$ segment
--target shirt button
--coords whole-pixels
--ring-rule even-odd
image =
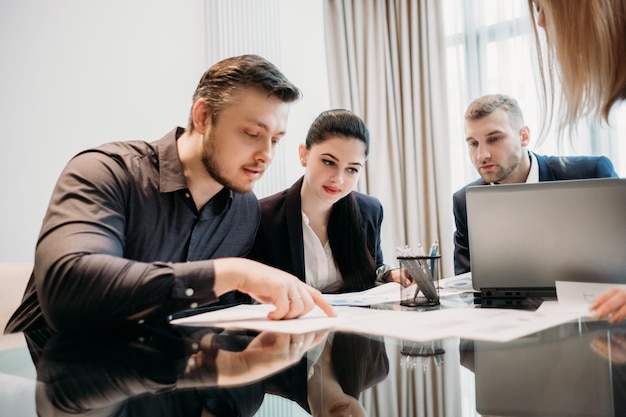
[[[140,319],[138,322],[138,324],[144,324],[145,320],[144,319]]]
[[[191,346],[194,351],[197,351],[199,348],[199,344],[194,342]]]
[[[189,192],[185,192],[185,196],[186,198],[190,198],[191,196]]]
[[[185,295],[189,296],[193,296],[194,294],[194,290],[191,288],[189,288],[185,290]]]
[[[198,303],[196,302],[194,302],[190,304],[191,309],[192,308],[196,308],[198,307]]]

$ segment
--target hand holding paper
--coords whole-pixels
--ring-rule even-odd
[[[626,318],[626,288],[614,287],[597,298],[590,306],[590,308],[593,312],[594,318],[598,319],[607,318],[610,323],[617,323]]]
[[[558,281],[556,283],[557,296],[560,305],[573,309],[577,309],[583,315],[592,315],[596,319],[602,319],[607,318],[610,323],[616,323],[626,318],[626,284],[590,283]]]

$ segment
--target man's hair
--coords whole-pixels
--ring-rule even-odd
[[[265,59],[257,55],[242,55],[225,59],[211,66],[203,75],[193,96],[193,104],[200,98],[205,101],[212,122],[214,123],[224,108],[232,102],[235,92],[242,87],[254,87],[266,92],[268,96],[274,96],[286,103],[295,102],[301,98],[301,91],[283,75],[277,67]],[[192,131],[194,127],[193,118],[190,114],[187,130]]]
[[[465,120],[477,120],[489,115],[500,108],[508,113],[511,126],[515,129],[521,129],[524,125],[524,121],[522,112],[517,102],[514,98],[501,94],[494,94],[492,95],[485,95],[473,101],[468,107],[465,114]]]

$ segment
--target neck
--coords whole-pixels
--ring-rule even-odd
[[[320,200],[312,193],[311,193],[305,180],[302,186],[300,194],[301,198],[301,207],[304,212],[309,218],[309,223],[318,225],[320,224],[327,225],[328,220],[332,207],[333,206]]]
[[[203,137],[199,132],[190,132],[186,131],[177,141],[177,149],[185,178],[191,195],[198,210],[202,208],[213,196],[223,189],[223,185],[217,182],[214,178],[210,176],[205,167],[201,157],[202,153]]]
[[[531,167],[531,160],[530,155],[526,149],[524,149],[523,154],[526,156],[521,158],[520,165],[518,182],[522,183],[526,181],[529,175]]]
[[[499,183],[503,184],[525,183],[529,175],[531,167],[531,161],[530,154],[524,148],[523,155],[526,155],[521,158],[518,168],[513,172],[504,180]]]
[[[301,195],[301,207],[303,212],[305,213],[309,220],[309,225],[323,246],[328,240],[327,226],[332,206],[319,200],[314,194],[309,192],[305,182],[302,187],[300,195]]]

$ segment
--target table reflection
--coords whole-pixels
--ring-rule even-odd
[[[546,416],[589,417],[596,416],[609,417],[626,415],[626,370],[624,359],[626,355],[625,328],[609,325],[605,322],[581,322],[563,325],[505,343],[478,341],[462,343],[462,364],[473,371],[475,376],[476,412],[483,416]]]
[[[504,343],[451,339],[424,341],[327,331],[303,334],[288,334],[176,326],[130,328],[110,333],[90,333],[82,335],[60,335],[43,332],[25,334],[29,346],[4,351],[3,370],[9,371],[12,358],[19,358],[32,368],[27,389],[15,389],[21,372],[8,373],[0,387],[4,400],[16,398],[15,405],[4,403],[2,411],[14,415],[34,415],[33,398],[38,416],[272,416],[276,415],[445,417],[450,416],[626,416],[626,325],[609,325],[605,322],[575,321]]]
[[[267,392],[297,402],[303,409],[315,416],[363,415],[364,411],[358,400],[360,392],[385,378],[388,372],[388,362],[384,343],[377,338],[324,331],[302,334],[280,334],[271,332],[221,331],[216,328],[169,327],[128,329],[111,334],[60,335],[43,332],[27,334],[27,340],[37,371],[36,404],[38,415],[45,416],[226,416],[253,416],[259,409]]]

